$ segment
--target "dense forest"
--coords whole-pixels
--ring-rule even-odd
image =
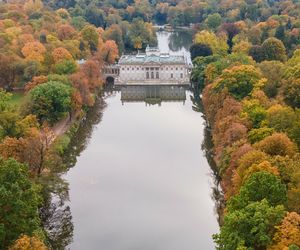
[[[211,130],[213,145],[212,156],[216,165],[224,194],[224,208],[220,233],[213,236],[218,249],[300,249],[300,160],[299,156],[300,138],[300,105],[299,98],[300,94],[299,75],[300,69],[299,16],[300,4],[296,1],[240,1],[220,1],[218,13],[210,14],[196,32],[191,50],[194,66],[191,79],[197,83],[202,91],[202,98],[208,126]]]
[[[300,30],[300,1],[252,0],[168,0],[164,1],[132,0],[125,1],[71,0],[10,0],[0,3],[0,202],[0,249],[53,249],[49,233],[42,227],[41,208],[46,201],[46,188],[42,181],[43,176],[55,171],[69,143],[73,131],[95,101],[104,84],[101,71],[102,65],[115,63],[123,52],[144,48],[157,43],[153,24],[169,24],[173,27],[190,26],[194,33],[194,41],[190,50],[194,66],[190,80],[201,90],[207,125],[211,129],[212,139],[214,145],[212,155],[217,167],[224,196],[224,206],[220,232],[214,236],[217,249],[231,250],[256,249],[300,249]],[[64,121],[71,133],[64,133],[55,127]]]

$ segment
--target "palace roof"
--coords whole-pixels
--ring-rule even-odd
[[[153,48],[147,47],[146,49],[146,53],[139,53],[135,55],[122,55],[120,59],[118,64],[120,65],[135,64],[141,64],[139,65],[146,64],[152,64],[150,63],[159,64],[186,64],[185,56],[181,55],[171,55],[168,53],[159,53],[161,52],[157,48]]]

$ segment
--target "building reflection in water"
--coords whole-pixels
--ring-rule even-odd
[[[144,102],[148,105],[153,105],[157,104],[160,106],[162,102],[182,102],[184,105],[186,98],[186,92],[187,88],[183,86],[159,85],[150,85],[144,86],[140,85],[128,86],[129,85],[120,87],[122,104],[130,102]]]

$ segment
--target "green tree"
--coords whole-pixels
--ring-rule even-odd
[[[251,121],[253,127],[255,128],[259,128],[261,125],[262,121],[266,118],[267,114],[267,112],[265,108],[260,104],[258,100],[254,99],[250,99],[252,100],[247,100],[243,102],[243,112],[247,118]]]
[[[32,114],[36,115],[40,121],[48,121],[51,123],[58,121],[65,113],[70,111],[71,107],[71,94],[72,90],[71,87],[60,82],[50,81],[49,82],[39,85],[30,91],[30,96],[31,100],[30,107]]]
[[[274,128],[262,127],[260,128],[250,130],[248,134],[248,138],[251,144],[253,144],[262,140],[268,136],[272,135],[274,132]]]
[[[215,234],[213,237],[217,245],[216,249],[221,250],[246,249],[265,249],[272,241],[274,233],[274,227],[280,223],[285,214],[284,207],[281,205],[274,207],[270,205],[266,199],[248,204],[245,208],[227,213],[225,217],[223,226],[222,226],[219,234]]]
[[[193,44],[190,48],[191,59],[194,60],[196,57],[201,56],[205,57],[208,56],[212,55],[212,51],[210,47],[208,45],[204,44]]]
[[[216,13],[212,14],[208,15],[208,16],[205,21],[208,27],[213,30],[217,29],[220,25],[222,21],[222,19],[219,13]]]
[[[35,231],[39,229],[40,223],[38,212],[38,207],[41,201],[41,199],[39,195],[37,186],[33,185],[29,179],[28,171],[25,165],[18,163],[15,159],[4,160],[0,157],[0,248],[5,249],[22,234],[32,235]]]
[[[90,47],[98,48],[97,47],[99,39],[99,35],[96,29],[93,25],[86,25],[81,31],[81,35],[84,41],[86,41]]]
[[[239,195],[235,196],[231,198],[228,204],[228,209],[231,213],[235,210],[241,209],[247,206],[249,203],[259,201],[266,199],[271,206],[281,205],[286,203],[287,199],[287,193],[285,185],[281,183],[281,180],[276,176],[268,172],[262,171],[253,173],[246,181],[245,184],[241,187]]]
[[[264,60],[271,61],[273,60],[284,61],[286,60],[286,50],[284,44],[279,40],[273,37],[267,39],[263,42],[262,47],[264,54]]]
[[[54,68],[55,73],[63,75],[67,74],[71,74],[75,72],[77,70],[77,66],[75,62],[72,60],[63,60],[55,65],[55,70]]]

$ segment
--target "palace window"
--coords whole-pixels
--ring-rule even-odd
[[[171,73],[171,78],[173,78],[173,73]]]
[[[159,72],[156,72],[156,78],[159,79]]]
[[[146,72],[146,79],[149,79],[149,72]]]
[[[151,79],[154,79],[154,72],[151,72]]]
[[[183,78],[183,73],[182,74],[181,72],[180,77]]]

